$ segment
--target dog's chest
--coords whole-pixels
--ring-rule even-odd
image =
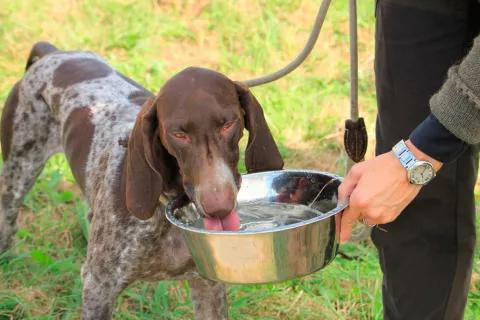
[[[99,215],[93,223],[90,241],[95,247],[92,252],[96,250],[105,250],[109,254],[95,255],[91,257],[94,261],[93,265],[104,266],[115,265],[119,275],[125,273],[135,278],[149,281],[171,279],[185,279],[197,276],[196,268],[182,233],[168,222],[164,215],[164,205],[159,205],[156,214],[149,220],[141,221],[128,214],[125,215],[100,208]]]
[[[169,230],[160,238],[157,237],[155,243],[146,244],[144,249],[145,253],[143,259],[139,260],[140,265],[138,277],[146,280],[179,279],[187,279],[196,276],[196,267],[186,243],[185,239],[178,229],[169,226]]]

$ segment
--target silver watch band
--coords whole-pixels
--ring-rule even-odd
[[[410,151],[404,140],[402,140],[394,146],[392,150],[402,165],[403,166],[408,170],[414,165],[417,160],[414,156]]]

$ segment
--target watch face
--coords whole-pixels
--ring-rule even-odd
[[[430,181],[434,176],[435,175],[433,167],[431,164],[424,162],[420,162],[411,169],[409,174],[411,183],[422,185],[423,185]]]

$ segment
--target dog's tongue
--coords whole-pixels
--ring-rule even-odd
[[[204,218],[204,228],[208,230],[225,231],[235,231],[239,230],[240,224],[238,213],[234,211],[227,216],[223,218]]]

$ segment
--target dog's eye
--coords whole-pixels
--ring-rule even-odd
[[[178,133],[174,133],[173,136],[175,136],[177,138],[181,139],[185,139],[186,137],[186,135],[185,134],[181,132],[176,132]]]
[[[226,131],[230,129],[234,123],[234,121],[230,121],[230,122],[225,123],[222,128],[222,131]]]

